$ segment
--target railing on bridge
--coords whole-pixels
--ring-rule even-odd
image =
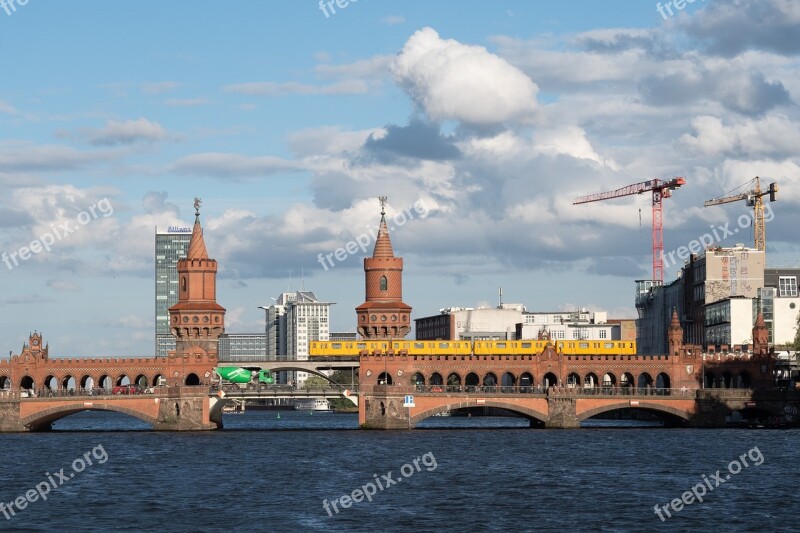
[[[413,394],[450,394],[533,395],[570,397],[581,396],[638,396],[665,396],[689,398],[696,397],[698,390],[689,388],[673,389],[662,388],[610,387],[555,387],[545,388],[541,386],[483,386],[445,385],[419,385],[415,386],[397,385],[377,385],[372,387],[373,393],[380,394],[388,393]]]
[[[336,387],[296,388],[289,386],[270,386],[259,389],[240,389],[235,387],[222,389],[226,396],[263,398],[264,397],[296,397],[300,398],[326,396],[342,396],[346,390],[349,394],[358,395],[358,384],[351,387]],[[209,390],[211,394],[217,394],[221,390],[217,387],[211,387]]]

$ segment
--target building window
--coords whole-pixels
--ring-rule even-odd
[[[384,276],[382,276],[380,280],[380,289],[381,291],[385,291],[388,290],[388,285],[387,278]]]
[[[605,339],[607,338],[606,333],[607,333],[606,330],[600,330],[599,333],[599,338],[601,339]]]
[[[779,297],[795,297],[798,295],[797,282],[797,278],[793,276],[781,276],[779,279]]]
[[[184,291],[184,293],[187,289],[187,284],[186,277],[182,277],[182,291]]]

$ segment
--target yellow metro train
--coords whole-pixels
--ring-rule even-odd
[[[554,341],[536,340],[501,341],[500,340],[452,341],[447,340],[425,341],[393,340],[375,341],[310,341],[309,353],[310,357],[329,358],[356,358],[363,354],[387,353],[415,355],[536,355],[541,354],[549,343],[553,345],[556,351],[565,355],[636,355],[636,341],[578,340],[572,341],[558,340]]]

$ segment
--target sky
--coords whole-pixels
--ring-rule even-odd
[[[262,307],[286,290],[310,290],[332,303],[331,330],[354,331],[356,306],[364,301],[363,257],[370,253],[384,195],[395,254],[404,257],[404,299],[417,319],[451,307],[496,306],[501,286],[504,302],[524,303],[529,311],[603,310],[613,318],[634,318],[634,280],[652,277],[650,196],[646,194],[575,206],[574,198],[652,179],[685,178],[686,184],[664,202],[665,253],[673,252],[664,279],[674,279],[682,263],[675,254],[715,229],[721,245],[752,244],[751,211],[743,201],[705,209],[703,201],[748,189],[754,176],[780,184],[778,200],[767,206],[767,265],[800,267],[796,236],[799,194],[800,3],[789,0],[675,2],[625,1],[352,1],[322,6],[317,1],[71,1],[19,0],[5,12],[0,3],[0,346],[16,355],[32,330],[42,332],[54,356],[147,356],[154,352],[154,231],[193,223],[193,198],[202,198],[201,218],[209,254],[219,261],[217,299],[227,310],[227,332],[261,332],[265,328]]]

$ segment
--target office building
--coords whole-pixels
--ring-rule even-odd
[[[165,357],[169,351],[175,350],[176,344],[175,339],[170,330],[169,315],[168,309],[178,302],[178,280],[177,265],[179,260],[187,256],[192,233],[192,227],[170,227],[165,231],[160,231],[156,227],[155,236],[155,352],[157,356]]]

